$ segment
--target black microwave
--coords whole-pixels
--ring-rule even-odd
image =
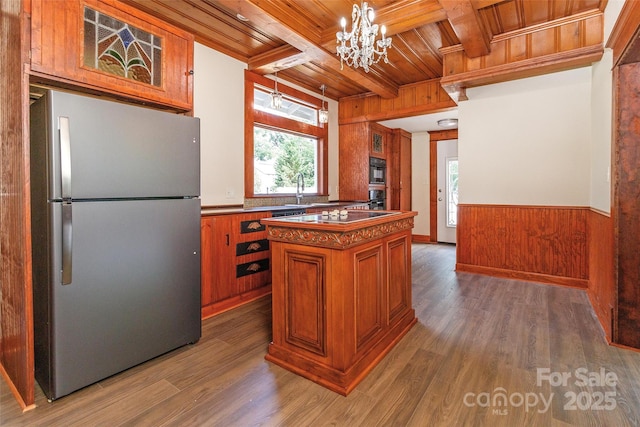
[[[386,180],[386,160],[374,157],[370,157],[369,168],[369,184],[384,184]]]

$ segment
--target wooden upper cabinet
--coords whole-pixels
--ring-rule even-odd
[[[116,0],[70,0],[64,1],[32,0],[31,29],[31,73],[33,82],[41,81],[98,92],[111,94],[158,107],[184,112],[193,109],[193,59],[194,39],[192,35]]]
[[[388,135],[388,129],[380,125],[374,123],[370,123],[370,156],[382,158],[387,158],[387,153],[389,140]]]

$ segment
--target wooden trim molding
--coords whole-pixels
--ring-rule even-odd
[[[429,148],[430,152],[429,158],[430,176],[430,243],[437,243],[437,161],[437,143],[440,141],[458,139],[458,131],[456,128],[451,130],[439,131],[429,133],[430,139],[430,144]]]
[[[208,305],[201,308],[201,316],[202,320],[209,318],[230,310],[241,306],[253,301],[271,294],[272,290],[272,285],[271,284],[246,292],[237,295]]]
[[[303,244],[308,246],[345,249],[378,239],[382,236],[413,228],[414,223],[413,217],[409,217],[391,221],[359,229],[346,231],[318,230],[300,228],[282,227],[270,224],[268,231],[269,239],[273,241],[279,241],[291,243]]]
[[[412,243],[432,243],[429,235],[423,235],[413,234],[412,237]]]
[[[317,196],[328,196],[328,134],[329,124],[318,124],[317,126],[301,123],[291,119],[258,111],[253,108],[254,88],[258,86],[272,90],[275,84],[273,80],[245,70],[244,98],[245,102],[244,119],[244,199],[259,198],[268,198],[288,196],[294,195],[281,193],[272,195],[262,194],[254,194],[254,125],[258,124],[286,132],[296,133],[316,137],[318,142],[317,161],[318,174],[317,189]],[[320,108],[322,103],[320,99],[280,82],[280,92],[294,98],[312,108]]]
[[[626,1],[622,8],[615,25],[605,46],[613,50],[613,61],[614,67],[620,65],[625,62],[622,58],[627,56],[627,52],[632,51],[637,44],[637,39],[636,35],[640,24],[640,2],[636,1]]]
[[[588,285],[589,271],[588,245],[587,238],[589,209],[584,207],[530,206],[495,205],[475,205],[459,204],[457,255],[457,270],[552,283],[586,289]]]

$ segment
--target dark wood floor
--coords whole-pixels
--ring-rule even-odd
[[[203,322],[203,337],[196,345],[188,346],[134,368],[49,404],[38,389],[36,409],[22,414],[4,382],[0,380],[0,423],[4,426],[317,426],[329,425],[344,426],[522,426],[619,426],[640,424],[640,353],[608,346],[584,292],[566,288],[454,272],[455,247],[435,245],[413,245],[413,280],[414,304],[419,322],[348,397],[343,397],[263,360],[270,337],[270,298],[266,298]],[[568,376],[563,386],[538,377],[538,369],[544,370],[552,380]],[[599,377],[602,370],[609,375],[608,384],[602,385]],[[580,384],[587,374],[591,380]]]

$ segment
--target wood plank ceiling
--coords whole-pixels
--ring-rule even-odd
[[[461,44],[470,58],[488,54],[491,39],[495,36],[594,10],[604,11],[607,0],[372,0],[367,3],[376,10],[375,22],[387,26],[387,35],[392,37],[392,47],[389,51],[389,64],[381,63],[374,65],[369,73],[341,65],[336,53],[336,35],[341,17],[350,18],[353,4],[359,0],[124,0],[129,4],[191,32],[195,35],[196,41],[248,64],[248,68],[260,74],[269,74],[276,70],[281,78],[316,92],[323,83],[327,88],[326,96],[333,99],[371,92],[386,98],[397,96],[398,87],[408,84],[443,77],[443,57],[440,48]],[[247,21],[238,18],[241,14]]]

